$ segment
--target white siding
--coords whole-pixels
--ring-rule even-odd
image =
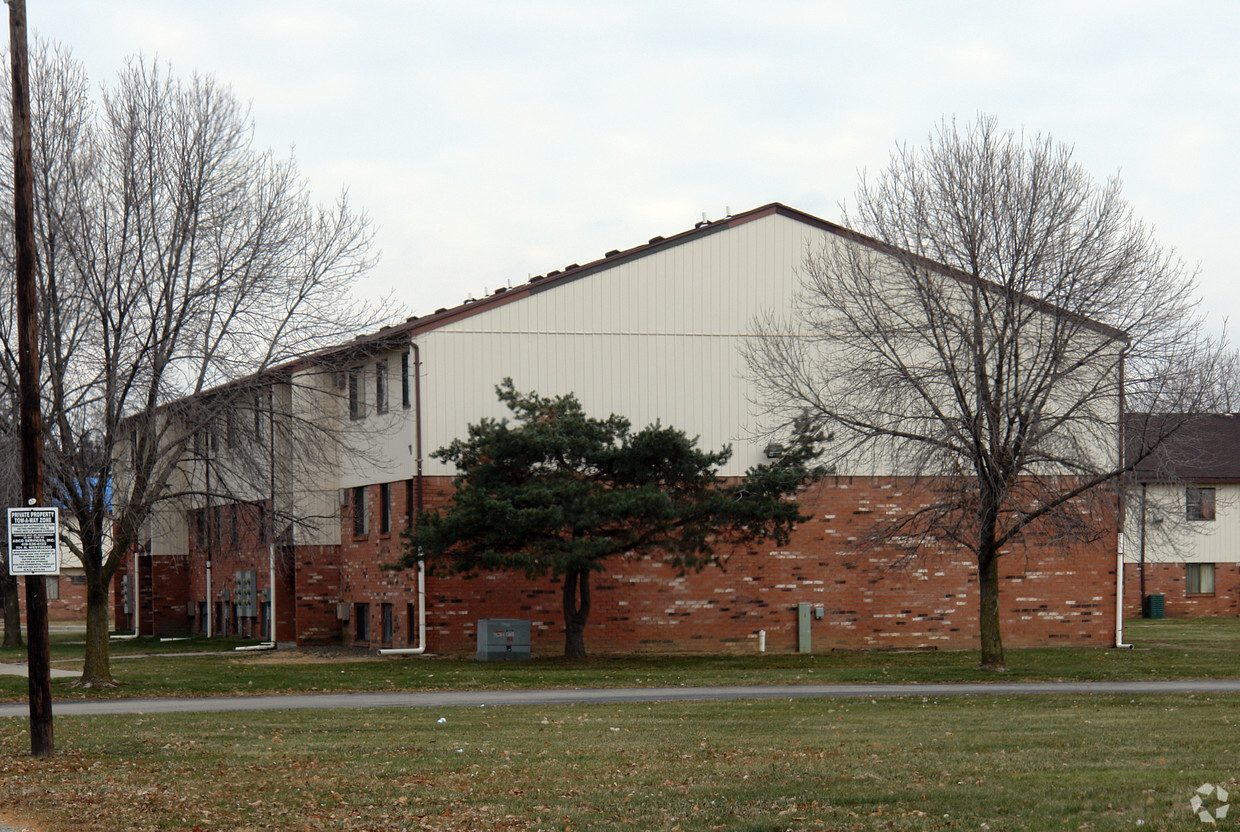
[[[731,443],[735,453],[724,474],[738,474],[764,459],[754,433],[757,426],[740,348],[757,314],[772,309],[787,309],[797,283],[797,272],[808,243],[820,241],[823,231],[775,214],[630,261],[437,329],[422,339],[424,436],[428,453],[463,434],[466,426],[484,416],[507,416],[495,397],[495,384],[510,376],[518,389],[549,396],[573,392],[591,415],[623,414],[639,428],[658,420],[699,438],[705,450]],[[438,461],[427,461],[426,474],[445,473]]]
[[[1145,557],[1147,562],[1162,563],[1240,563],[1240,484],[1214,484],[1216,498],[1216,519],[1212,521],[1196,520],[1191,522],[1185,518],[1185,486],[1155,484],[1148,487],[1145,529]],[[1139,562],[1142,530],[1138,499],[1129,503],[1126,519],[1126,561]]]

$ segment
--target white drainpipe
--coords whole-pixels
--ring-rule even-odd
[[[1125,556],[1124,535],[1122,531],[1118,534],[1117,559],[1117,591],[1115,648],[1133,648],[1132,644],[1123,643],[1123,605],[1124,583],[1124,560]]]
[[[419,559],[417,571],[418,623],[418,646],[411,648],[387,648],[378,650],[380,655],[420,655],[426,652],[426,625],[425,580],[424,562]]]

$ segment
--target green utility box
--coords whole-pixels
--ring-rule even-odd
[[[1144,612],[1144,617],[1148,619],[1163,619],[1165,616],[1165,597],[1161,594],[1146,595],[1146,608]]]

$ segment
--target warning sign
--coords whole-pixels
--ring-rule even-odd
[[[38,507],[34,508],[8,508],[9,571],[11,575],[59,575],[59,566],[58,507]]]

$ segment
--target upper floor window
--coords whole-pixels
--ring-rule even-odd
[[[375,369],[375,375],[376,413],[386,413],[388,410],[388,364],[386,360],[381,360],[376,362]]]
[[[362,378],[360,369],[353,369],[348,372],[348,390],[350,418],[355,420],[364,417],[364,402],[362,396]]]
[[[1215,504],[1215,489],[1210,487],[1187,486],[1186,491],[1186,519],[1190,521],[1212,521],[1216,519]]]
[[[410,388],[410,357],[407,351],[401,355],[402,408],[407,409],[411,407]]]

